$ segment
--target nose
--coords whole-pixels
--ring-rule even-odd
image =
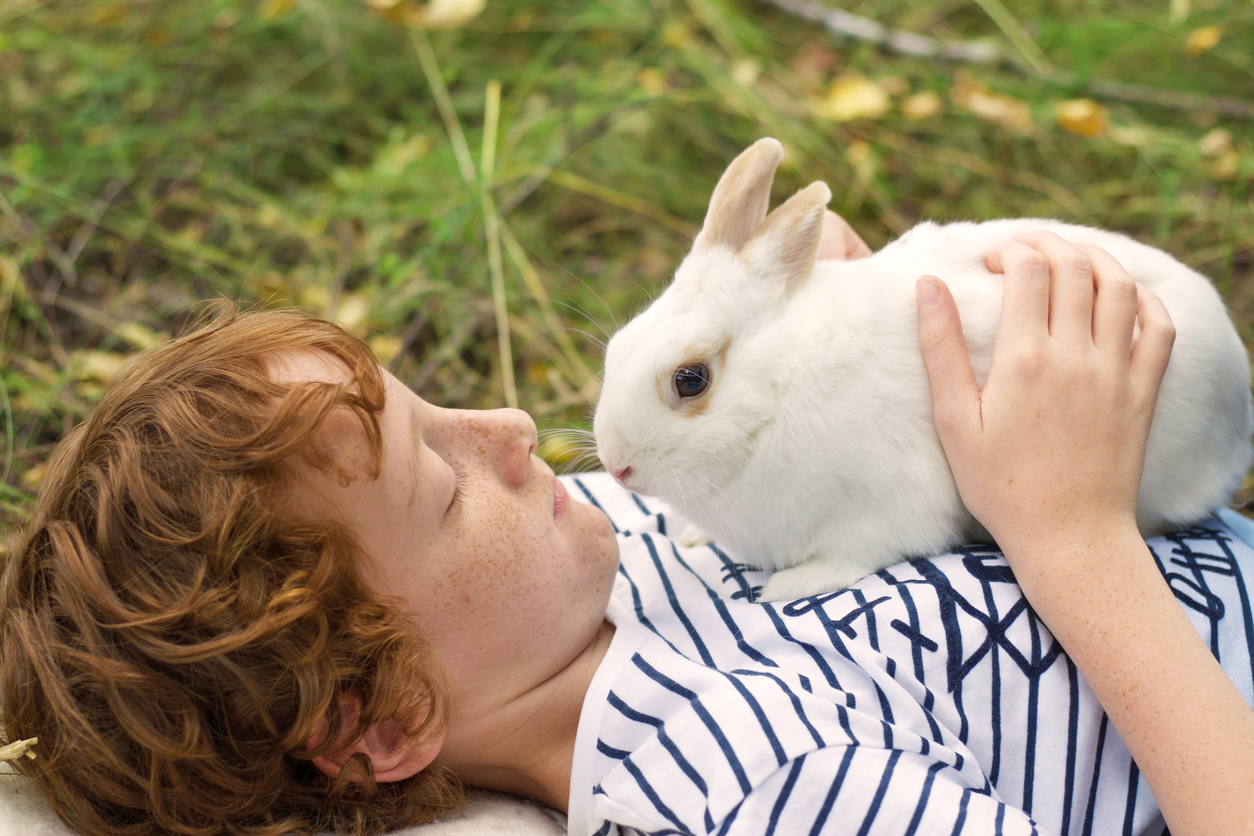
[[[537,431],[534,422],[527,413],[516,409],[499,409],[481,413],[490,436],[489,445],[485,451],[493,468],[504,482],[514,487],[520,487],[525,484],[531,472],[531,456],[537,445]]]
[[[613,475],[620,483],[625,481],[631,474],[631,467],[628,466],[613,472]]]

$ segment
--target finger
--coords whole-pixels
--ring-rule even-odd
[[[951,293],[944,283],[934,277],[924,276],[915,283],[918,306],[920,343],[931,386],[936,428],[948,455],[953,450],[965,447],[977,440],[980,423],[980,393],[965,345],[959,314]]]
[[[871,255],[871,250],[843,218],[831,210],[827,210],[825,214],[818,257],[819,260],[853,260]]]
[[[1023,243],[1011,239],[996,247],[985,257],[985,263],[991,271],[1005,274],[1000,324],[996,339],[999,344],[1011,341],[1037,342],[1048,338],[1050,274],[1048,261],[1044,254]]]
[[[1079,340],[1091,345],[1094,288],[1092,266],[1089,257],[1069,242],[1052,232],[1040,231],[1015,237],[1020,241],[1043,253],[1049,261],[1051,281],[1050,294],[1049,334],[1057,338]]]
[[[1167,310],[1158,296],[1142,285],[1137,284],[1137,318],[1142,330],[1131,352],[1131,375],[1148,403],[1154,403],[1169,361],[1176,334],[1175,327]]]
[[[1092,326],[1093,340],[1099,350],[1113,356],[1126,357],[1131,350],[1133,332],[1138,313],[1137,285],[1119,262],[1104,249],[1086,246],[1079,249],[1090,259],[1097,294],[1093,304]]]

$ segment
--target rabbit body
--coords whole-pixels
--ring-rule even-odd
[[[1161,251],[1115,233],[1041,219],[946,224],[922,223],[867,259],[814,262],[828,190],[814,183],[766,219],[761,194],[744,212],[742,228],[720,238],[715,208],[672,284],[654,303],[613,337],[607,349],[604,384],[594,424],[601,461],[631,490],[662,498],[744,559],[774,571],[760,597],[776,601],[836,590],[905,557],[933,554],[988,535],[963,506],[934,426],[930,387],[919,345],[914,284],[921,274],[943,277],[956,299],[977,382],[984,384],[1000,312],[1003,277],[985,268],[984,254],[1015,235],[1046,229],[1072,242],[1105,248],[1138,281],[1160,296],[1175,323],[1177,338],[1161,389],[1148,441],[1137,511],[1138,524],[1146,535],[1188,525],[1208,515],[1235,491],[1251,460],[1252,414],[1247,353],[1210,281]],[[695,362],[708,370],[709,384],[700,397],[678,397],[673,386],[675,370]]]

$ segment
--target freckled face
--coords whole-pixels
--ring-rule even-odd
[[[382,472],[377,480],[358,480],[346,486],[315,477],[317,493],[324,503],[352,525],[367,556],[365,579],[379,592],[402,600],[419,634],[431,645],[450,675],[456,712],[467,715],[526,691],[558,672],[587,646],[602,623],[618,559],[618,548],[609,521],[598,509],[567,496],[549,468],[534,454],[537,433],[530,417],[518,410],[465,411],[443,409],[424,402],[386,371],[386,406],[380,418],[383,442]],[[340,380],[316,356],[292,359],[287,379]]]

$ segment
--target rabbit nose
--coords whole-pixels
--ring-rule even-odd
[[[614,471],[612,475],[621,483],[626,481],[625,480],[630,476],[632,469],[629,465],[617,471]]]

